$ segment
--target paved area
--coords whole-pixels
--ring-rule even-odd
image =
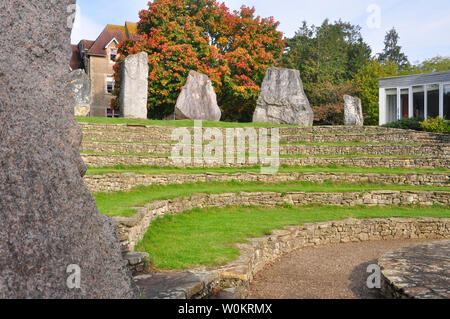
[[[387,253],[403,247],[417,245],[428,241],[425,240],[397,240],[395,241],[378,241],[330,245],[318,247],[304,248],[287,255],[267,267],[255,276],[250,288],[250,298],[261,299],[378,299],[383,298],[379,289],[369,290],[366,283],[369,275],[366,268],[371,264],[377,264],[378,258]]]

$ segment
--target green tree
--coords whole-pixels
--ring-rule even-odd
[[[355,95],[357,91],[352,81],[356,74],[371,59],[371,49],[363,40],[359,27],[340,20],[332,24],[326,19],[320,27],[309,26],[304,21],[302,26],[294,36],[286,41],[287,45],[286,52],[283,61],[286,67],[300,70],[306,93],[317,115],[315,120],[316,124],[343,124],[343,94]]]
[[[418,65],[414,66],[413,68],[413,72],[417,74],[418,73],[428,73],[437,72],[450,71],[450,57],[446,57],[438,56],[424,61]]]
[[[384,43],[385,47],[382,53],[379,54],[378,57],[379,62],[383,64],[388,62],[397,64],[400,71],[401,70],[405,70],[409,69],[411,65],[406,55],[402,51],[402,47],[398,43],[400,38],[398,33],[394,27],[386,34]]]
[[[363,112],[365,116],[365,124],[370,125],[379,125],[379,79],[385,77],[400,75],[398,71],[398,64],[388,61],[381,63],[376,59],[374,58],[364,66],[356,75],[354,81],[355,86],[359,88],[359,98],[361,99],[363,107]]]

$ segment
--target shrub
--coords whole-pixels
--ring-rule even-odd
[[[313,106],[314,116],[314,125],[344,125],[344,103],[337,103],[335,104],[330,104],[314,107]]]
[[[441,118],[437,117],[435,118],[430,118],[425,121],[420,123],[420,125],[421,129],[427,132],[439,133],[444,134],[450,134],[450,122],[446,121]]]
[[[391,128],[406,129],[414,130],[418,131],[422,131],[421,122],[424,119],[409,118],[407,119],[402,119],[396,122],[394,122],[383,125],[385,127]]]

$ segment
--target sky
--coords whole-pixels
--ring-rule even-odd
[[[333,21],[341,19],[345,22],[361,25],[363,38],[372,48],[373,54],[381,52],[384,46],[383,42],[386,32],[395,27],[400,35],[400,44],[411,62],[416,63],[439,55],[444,56],[450,56],[450,42],[448,33],[450,29],[450,1],[446,0],[219,0],[227,5],[230,9],[237,10],[243,5],[255,7],[257,14],[264,17],[272,16],[281,23],[279,29],[287,37],[293,36],[305,20],[310,25],[319,25],[327,18]],[[77,43],[82,39],[95,40],[107,24],[116,24],[123,25],[125,21],[138,21],[138,11],[148,8],[148,0],[78,0],[77,16],[72,34],[72,43]]]

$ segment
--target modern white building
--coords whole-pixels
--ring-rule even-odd
[[[450,71],[445,72],[440,72],[407,76],[384,78],[379,79],[379,119],[380,125],[382,125],[405,118],[419,118],[423,119],[439,117],[450,120]]]

